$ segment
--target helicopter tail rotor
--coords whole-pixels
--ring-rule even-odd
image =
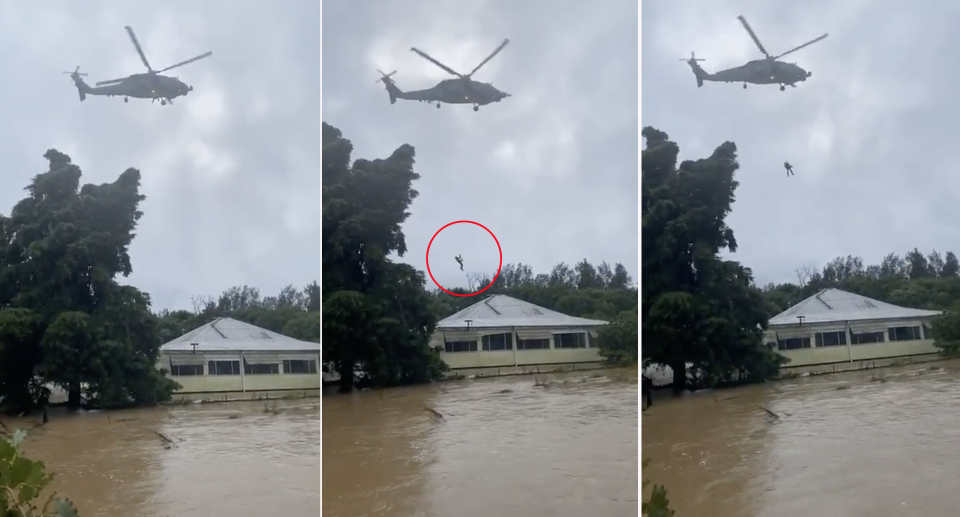
[[[70,72],[71,71],[66,71],[62,72],[62,73],[73,76],[84,77],[88,76],[88,74],[86,73],[79,73],[80,67],[81,66],[77,66],[74,71]]]
[[[81,79],[89,74],[79,72],[81,66],[77,66],[73,72],[69,72],[65,71],[62,73],[70,75],[78,91],[79,97],[81,102],[85,100],[86,94],[91,88]]]
[[[698,87],[702,87],[704,80],[709,78],[710,74],[705,71],[698,63],[707,60],[702,58],[696,58],[694,52],[691,52],[691,55],[689,59],[685,58],[681,58],[680,61],[684,61],[689,65],[696,76]]]
[[[391,104],[395,103],[397,99],[403,95],[403,93],[396,85],[392,77],[392,76],[398,72],[395,70],[389,73],[385,73],[381,70],[377,69],[377,72],[381,74],[381,78],[376,80],[375,82],[382,82],[384,85],[389,95]]]

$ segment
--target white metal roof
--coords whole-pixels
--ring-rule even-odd
[[[240,321],[230,318],[218,318],[165,344],[160,347],[161,352],[184,351],[194,351],[193,343],[197,344],[197,351],[260,351],[269,352],[292,351],[321,351],[321,344],[295,339]]]
[[[438,322],[437,330],[462,330],[467,328],[468,319],[470,329],[498,327],[586,327],[605,325],[605,321],[570,316],[504,295],[493,295],[466,308]]]
[[[798,317],[803,316],[803,324],[890,319],[929,317],[939,315],[940,311],[905,308],[837,289],[830,288],[822,290],[770,319],[769,326],[797,325],[801,321]]]

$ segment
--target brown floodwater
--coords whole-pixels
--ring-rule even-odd
[[[55,476],[53,488],[76,503],[82,517],[211,517],[314,516],[320,514],[321,454],[320,399],[276,400],[278,414],[266,413],[264,403],[251,402],[192,405],[119,412],[90,412],[73,415],[54,410],[47,425],[29,431],[25,446],[27,456],[43,460]],[[177,441],[167,450],[156,433],[161,432]],[[7,426],[32,426],[35,420],[5,421]]]
[[[550,376],[548,386],[535,386],[536,379],[530,376],[440,383],[429,386],[365,392],[323,398],[323,517],[490,517],[494,516],[553,517],[617,517],[638,515],[638,399],[637,370],[608,371]],[[425,407],[444,414],[442,421]]]
[[[960,498],[955,481],[960,475],[960,362],[943,362],[805,378],[731,390],[698,392],[675,398],[656,391],[653,406],[643,413],[643,457],[651,462],[643,476],[665,486],[677,517],[800,517],[957,516]],[[764,407],[780,417],[771,417]]]

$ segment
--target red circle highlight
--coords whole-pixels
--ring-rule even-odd
[[[461,297],[468,297],[477,295],[485,291],[493,285],[502,269],[502,250],[499,242],[493,232],[483,225],[474,221],[464,220],[460,220],[449,223],[440,228],[433,236],[430,240],[426,252],[426,265],[428,273],[431,279],[440,289],[449,294]],[[488,232],[495,241],[497,245],[500,258],[497,273],[486,287],[474,293],[466,294],[460,294],[449,291],[439,284],[435,279],[432,274],[429,263],[429,256],[430,248],[437,235],[445,229],[453,225],[461,223],[466,223],[478,226]]]

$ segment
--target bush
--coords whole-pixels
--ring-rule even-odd
[[[43,462],[31,460],[22,455],[21,445],[26,433],[19,429],[12,437],[0,437],[0,516],[5,517],[78,517],[78,512],[70,500],[56,497],[56,493],[50,493],[42,507],[37,507],[42,492],[53,479],[53,475],[46,472]]]
[[[675,511],[669,508],[669,499],[667,498],[665,486],[657,485],[653,485],[650,497],[642,502],[641,515],[647,517],[674,517]],[[650,483],[649,480],[643,479],[642,485],[645,489]],[[642,465],[643,470],[647,467],[649,460],[643,460]]]

